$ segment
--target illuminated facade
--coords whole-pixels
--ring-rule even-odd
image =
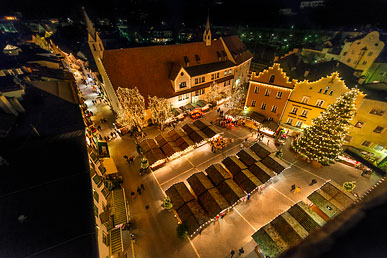
[[[379,39],[379,32],[373,31],[368,34],[362,38],[357,38],[353,41],[347,41],[343,47],[340,54],[340,61],[345,64],[357,70],[366,71],[370,67],[381,52],[383,50],[385,43]]]
[[[245,104],[248,111],[256,112],[265,116],[269,120],[279,123],[282,114],[287,102],[296,82],[297,81],[290,81],[289,79],[280,67],[279,63],[275,63],[273,66],[257,74],[253,72],[251,78]]]
[[[349,90],[337,72],[335,72],[328,76],[324,77],[319,80],[314,82],[310,82],[306,80],[296,84],[287,103],[286,107],[280,120],[280,126],[291,131],[301,132],[303,128],[310,126],[313,118],[319,116],[328,106],[336,101],[339,96]],[[364,97],[364,94],[360,94],[356,102],[357,107]]]

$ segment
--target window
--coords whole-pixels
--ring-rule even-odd
[[[233,73],[232,72],[232,69],[229,69],[229,74]]]
[[[350,53],[355,54],[355,50],[351,50],[353,51]]]
[[[217,78],[219,78],[219,71],[216,75]]]
[[[297,114],[298,108],[297,107],[293,107],[291,112],[289,113],[293,114]]]
[[[231,84],[231,80],[227,80],[229,81],[225,81],[224,86],[227,86]]]
[[[302,117],[306,117],[309,111],[307,110],[303,110],[300,116]]]
[[[269,96],[271,91],[270,89],[266,89],[265,94],[265,96]]]
[[[178,101],[182,101],[183,99],[183,95],[179,95],[178,97]]]
[[[371,144],[371,142],[370,142],[366,140],[367,141],[365,141],[360,145],[367,147],[369,147]]]
[[[195,78],[195,84],[198,84],[198,78]]]
[[[373,132],[378,133],[382,133],[382,132],[384,129],[384,127],[378,126],[373,130]]]
[[[98,208],[94,203],[94,213],[97,218],[98,218],[98,213],[99,215],[98,211]]]
[[[344,52],[343,54],[344,56],[347,55],[347,52]]]
[[[384,110],[372,109],[370,112],[370,114],[381,116],[383,116],[385,112]]]
[[[351,60],[350,58],[348,59],[347,60],[348,63],[352,61]]]
[[[367,63],[367,61],[363,61],[362,65],[366,65]]]
[[[268,121],[273,121],[273,118],[272,117],[268,117]]]
[[[93,189],[93,194],[94,198],[98,204],[99,201],[99,195],[97,191]]]
[[[358,128],[362,128],[364,126],[364,122],[358,121],[355,125],[354,127]]]
[[[201,91],[201,95],[205,94],[205,89],[202,89]]]
[[[301,128],[301,127],[303,123],[302,121],[297,121],[296,125],[294,126]]]
[[[96,51],[96,47],[93,43],[93,50]]]
[[[189,94],[185,94],[184,97],[184,99],[189,99]]]
[[[322,93],[322,89],[321,87],[318,93]]]
[[[228,75],[227,74],[227,70],[224,71],[224,76]]]
[[[317,100],[316,105],[316,106],[321,107],[323,106],[321,105],[323,105],[325,101],[323,100]]]
[[[271,111],[271,112],[276,113],[277,109],[277,106],[273,105]]]
[[[262,103],[261,108],[263,110],[265,110],[266,106],[266,104],[264,103]]]
[[[347,135],[344,139],[345,142],[350,142],[352,138],[352,136]]]
[[[18,75],[19,75],[23,74],[22,70],[19,68],[17,68],[16,71]]]
[[[254,93],[257,94],[259,93],[259,87],[256,86],[254,90]]]
[[[205,81],[205,77],[203,75],[202,80],[203,84]]]
[[[102,45],[103,44],[99,44],[100,50],[102,51],[103,50]]]
[[[278,91],[276,97],[277,99],[281,99],[282,97],[283,92]]]
[[[211,80],[214,80],[214,74],[211,74]]]
[[[186,82],[184,81],[185,82],[181,82],[179,85],[180,89],[186,88]]]
[[[329,94],[331,96],[332,96],[334,91],[332,89]]]
[[[385,148],[383,146],[378,144],[378,146],[377,144],[374,148],[374,150],[379,151],[381,151]]]
[[[275,77],[275,75],[271,75],[269,79],[269,83],[274,83]]]
[[[328,91],[330,87],[328,86],[327,85],[326,89],[325,89],[323,94],[327,94]]]
[[[180,72],[182,73],[179,75],[184,76],[184,72]]]
[[[102,237],[103,243],[107,246],[109,246],[109,239],[107,234],[103,231],[102,232]]]
[[[373,52],[371,50],[368,54],[368,56],[372,56],[373,54]]]
[[[288,118],[286,124],[292,125],[293,119],[292,118]]]
[[[300,101],[303,103],[307,104],[310,99],[311,98],[307,96],[303,96],[302,100]]]
[[[93,178],[93,180],[98,187],[100,187],[102,184],[103,183],[101,178],[97,173]]]
[[[253,100],[251,104],[252,107],[255,107],[256,105],[256,100]]]

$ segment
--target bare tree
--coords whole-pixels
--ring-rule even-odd
[[[145,106],[144,97],[140,93],[137,87],[132,89],[119,87],[117,90],[117,96],[119,101],[120,107],[118,114],[118,118],[119,122],[126,126],[131,127],[135,126],[140,132],[142,127],[141,126],[144,120]]]
[[[215,102],[219,99],[220,93],[219,85],[218,84],[214,84],[210,86],[209,90],[206,95],[207,99],[208,102],[213,103],[211,102]]]
[[[149,103],[148,104],[153,118],[155,122],[160,124],[160,129],[162,129],[167,119],[173,116],[171,106],[167,99],[163,98],[158,98],[157,96],[153,96],[153,97],[148,96]]]
[[[232,90],[231,98],[230,102],[233,109],[243,108],[245,99],[246,99],[246,93],[244,85],[234,85],[233,89]]]

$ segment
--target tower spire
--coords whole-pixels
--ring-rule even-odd
[[[92,22],[88,16],[84,7],[82,7],[83,12],[85,20],[86,26],[87,26],[87,30],[90,36],[95,40],[96,40],[96,32],[94,26]]]
[[[206,25],[203,35],[203,41],[206,42],[206,46],[210,46],[211,44],[211,34],[210,27],[209,14],[209,10],[208,8],[208,13],[207,18]]]

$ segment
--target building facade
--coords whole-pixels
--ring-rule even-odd
[[[278,63],[275,64],[257,75],[254,71],[251,77],[245,105],[248,111],[256,112],[266,117],[266,119],[279,123],[282,114],[287,102],[296,82],[295,80],[291,81],[283,71]]]
[[[328,76],[324,77],[317,81],[313,82],[306,81],[298,82],[294,87],[280,121],[280,126],[292,132],[301,132],[303,128],[308,127],[312,124],[312,119],[319,116],[328,106],[336,101],[338,97],[349,90],[337,72],[335,72]],[[364,97],[364,94],[360,94],[356,102],[358,106]]]
[[[235,87],[240,87],[248,82],[248,73],[252,58],[252,55],[237,36],[232,36],[216,39],[212,39],[208,20],[203,36],[203,42],[198,42],[174,45],[167,45],[121,49],[105,50],[99,36],[85,12],[85,17],[88,30],[88,38],[90,49],[104,84],[103,89],[113,109],[119,112],[119,103],[116,94],[117,87],[130,88],[137,87],[147,103],[148,96],[155,96],[168,99],[173,107],[180,107],[190,103],[194,103],[201,99],[206,99],[212,85],[217,84],[220,95],[226,95]]]
[[[370,67],[381,52],[383,50],[385,43],[379,39],[379,32],[375,31],[369,33],[365,36],[360,38],[358,37],[355,38],[346,42],[345,43],[340,53],[340,61],[345,64],[357,70],[366,71]]]

